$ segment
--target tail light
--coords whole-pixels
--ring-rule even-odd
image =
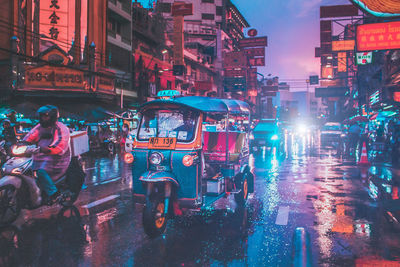
[[[191,166],[193,163],[193,156],[189,155],[185,155],[182,160],[183,165],[187,167]]]
[[[132,154],[130,153],[125,153],[124,156],[124,162],[128,164],[132,163],[134,160],[134,158]]]

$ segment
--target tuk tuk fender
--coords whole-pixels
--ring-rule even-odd
[[[178,188],[179,186],[179,182],[178,184],[177,180],[173,174],[169,172],[159,171],[161,172],[147,171],[139,177],[139,180],[143,182],[155,183],[160,182],[171,182],[177,186]]]

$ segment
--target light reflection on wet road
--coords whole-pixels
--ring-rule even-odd
[[[363,169],[348,161],[337,158],[334,151],[310,146],[314,142],[307,137],[297,138],[293,137],[286,143],[287,153],[272,156],[268,149],[250,157],[256,176],[256,191],[245,209],[237,208],[231,199],[222,199],[217,206],[221,208],[204,214],[170,222],[165,236],[152,240],[145,236],[142,227],[140,206],[133,206],[130,194],[129,170],[117,159],[106,159],[89,162],[86,167],[92,171],[88,186],[106,188],[122,183],[117,189],[103,189],[119,196],[114,202],[97,209],[93,209],[78,222],[71,218],[34,219],[24,224],[18,229],[7,229],[2,232],[8,238],[0,238],[0,260],[20,266],[52,266],[58,264],[65,266],[290,266],[292,261],[292,240],[295,227],[303,227],[310,233],[314,266],[379,266],[400,263],[400,236],[388,219],[388,211],[395,219],[398,214],[400,174],[397,170],[383,164]],[[122,177],[121,181],[100,185],[111,177]]]

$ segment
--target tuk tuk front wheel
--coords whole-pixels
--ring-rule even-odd
[[[154,238],[160,235],[165,232],[167,222],[167,218],[165,212],[165,208],[164,199],[160,197],[153,197],[147,201],[143,211],[143,216],[142,218],[144,230],[149,237]]]
[[[244,205],[246,202],[248,198],[249,190],[249,185],[248,174],[246,173],[244,173],[240,178],[236,179],[235,184],[237,189],[240,189],[240,192],[234,195],[236,203],[239,205]]]

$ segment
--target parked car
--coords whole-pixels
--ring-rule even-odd
[[[272,147],[280,148],[281,140],[281,133],[279,125],[276,119],[261,119],[255,127],[252,132],[251,141],[250,145],[253,151],[258,151],[263,147],[267,147],[274,148]]]
[[[339,144],[341,138],[342,132],[342,128],[340,123],[334,122],[327,122],[321,129],[320,136],[321,142],[321,146],[335,146]]]

